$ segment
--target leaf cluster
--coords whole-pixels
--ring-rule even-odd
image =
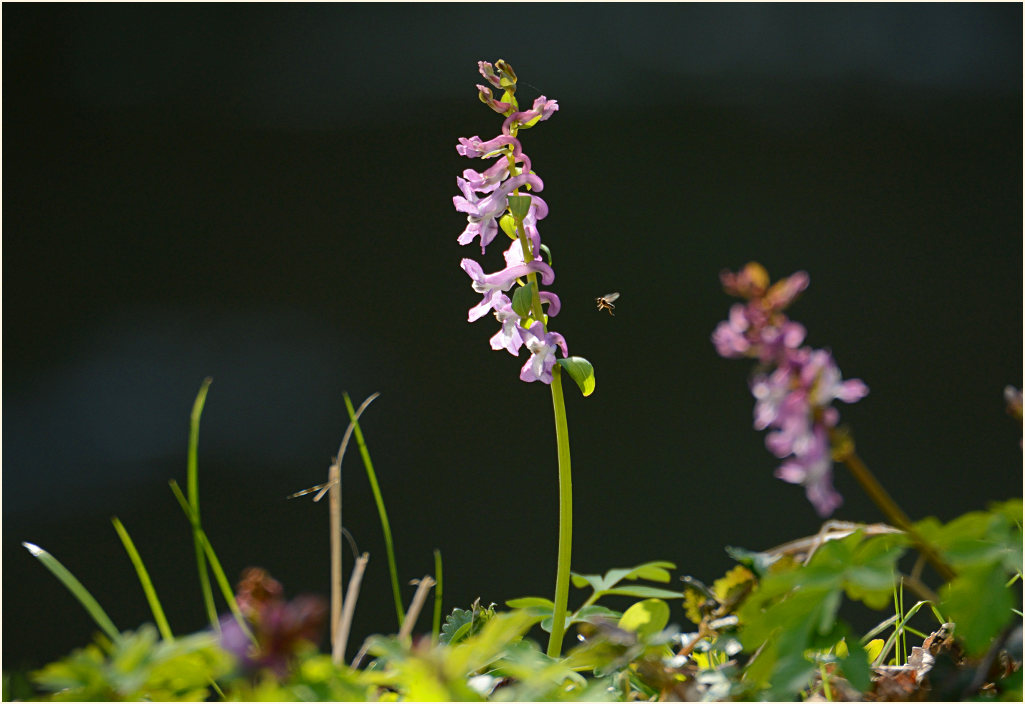
[[[96,643],[74,651],[63,659],[52,663],[31,674],[32,682],[51,695],[47,698],[54,701],[117,701],[150,700],[202,701],[211,696],[213,682],[229,673],[233,666],[233,657],[219,647],[216,636],[206,631],[170,641],[160,640],[155,626],[145,624],[137,632],[124,632],[117,642],[98,635]]]

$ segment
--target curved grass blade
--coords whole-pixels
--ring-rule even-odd
[[[22,545],[35,557],[71,592],[110,640],[119,645],[123,639],[120,633],[104,610],[74,575],[47,551],[29,542],[23,542]]]
[[[354,432],[365,467],[378,510],[384,535],[387,556],[396,611],[400,629],[404,620],[404,615],[397,571],[394,548],[390,526],[384,503],[370,456],[360,429],[354,407],[348,394],[344,392],[343,396],[351,422],[354,428]]]
[[[219,632],[219,624],[203,547],[197,532],[201,528],[198,480],[198,441],[200,421],[207,394],[212,378],[208,376],[203,382],[196,396],[191,413],[187,458],[187,484],[188,498],[194,518],[192,520],[194,551],[202,596],[208,619],[215,632]]]
[[[158,628],[164,640],[172,643],[174,638],[155,590],[141,557],[127,531],[123,525],[117,517],[113,517],[112,522],[133,564]]]
[[[242,630],[253,643],[257,644],[255,637],[245,620],[239,607],[230,584],[207,536],[201,527],[194,529],[199,538],[212,571],[224,598],[232,614]],[[182,492],[176,481],[171,480],[169,484],[179,503],[188,518],[192,520],[191,507]]]

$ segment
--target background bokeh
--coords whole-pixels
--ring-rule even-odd
[[[553,119],[522,135],[552,211],[540,229],[554,256],[562,312],[553,325],[597,369],[598,391],[586,400],[567,387],[576,507],[574,569],[587,573],[662,558],[705,580],[730,567],[723,545],[764,548],[816,531],[820,522],[800,489],[772,478],[776,462],[752,427],[747,363],[718,359],[708,337],[731,303],[719,288],[718,272],[756,258],[777,278],[805,268],[812,285],[791,313],[808,327],[810,344],[832,349],[845,376],[865,379],[871,395],[842,411],[865,459],[911,516],[947,519],[1019,493],[1021,428],[1004,414],[1003,387],[1022,382],[1022,5],[552,5],[480,5],[5,5],[3,15],[3,667],[40,664],[88,641],[95,627],[63,588],[19,546],[26,539],[53,552],[93,591],[122,629],[151,618],[109,518],[118,514],[136,540],[177,633],[204,626],[188,528],[166,484],[184,478],[188,413],[203,377],[213,376],[200,439],[201,490],[207,530],[233,579],[247,565],[263,565],[294,593],[328,593],[327,506],[285,496],[322,481],[348,421],[341,396],[381,392],[362,424],[388,506],[403,580],[431,573],[433,547],[445,556],[445,608],[552,592],[558,491],[549,389],[517,381],[520,362],[488,348],[494,320],[466,324],[466,310],[478,301],[458,260],[480,252],[455,243],[465,219],[452,209],[456,175],[472,165],[453,150],[459,136],[496,135],[501,121],[476,100],[476,61],[506,58],[521,77],[524,104],[543,92],[562,106]],[[383,541],[366,478],[355,451],[344,464],[345,523],[372,558],[356,614],[354,639],[394,628]],[[841,468],[835,481],[846,500],[836,519],[876,521],[883,519]],[[615,319],[594,309],[594,296],[620,290]],[[498,269],[498,249],[484,263]]]

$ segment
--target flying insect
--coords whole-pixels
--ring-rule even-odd
[[[612,303],[619,298],[620,294],[617,292],[613,292],[597,298],[596,297],[597,311],[605,310],[609,311],[610,315],[614,316],[615,305]]]

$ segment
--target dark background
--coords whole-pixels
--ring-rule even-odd
[[[597,367],[598,391],[588,399],[566,387],[576,495],[574,570],[590,573],[660,558],[709,581],[731,566],[723,545],[764,548],[816,531],[820,522],[800,488],[772,478],[776,461],[753,429],[748,363],[718,359],[708,337],[731,303],[718,286],[718,271],[759,259],[775,278],[806,269],[812,286],[790,312],[808,327],[810,345],[831,348],[845,376],[864,378],[872,393],[840,413],[853,428],[861,455],[911,516],[949,518],[1019,494],[1020,427],[1005,415],[1001,390],[1022,380],[1022,7],[1001,5],[36,5],[5,4],[3,15],[3,333],[3,660],[5,668],[44,662],[88,641],[95,626],[59,583],[19,545],[27,539],[50,551],[78,576],[124,630],[151,618],[128,559],[108,521],[118,514],[143,555],[176,633],[204,626],[188,527],[166,484],[171,477],[184,484],[188,414],[203,377],[213,376],[199,443],[205,525],[232,580],[247,564],[269,568],[291,594],[328,591],[327,506],[285,496],[323,480],[348,421],[342,399],[382,392],[362,422],[390,514],[402,581],[433,572],[432,548],[445,556],[445,608],[552,592],[556,557],[557,474],[549,389],[517,380],[521,360],[489,350],[493,318],[467,325],[465,311],[478,301],[458,263],[480,251],[455,243],[465,221],[452,207],[456,175],[477,164],[455,154],[457,137],[497,135],[501,120],[476,100],[476,61],[507,58],[519,73],[523,105],[541,92],[561,103],[555,118],[521,135],[552,211],[540,231],[553,252],[562,311],[552,326]],[[371,557],[349,652],[370,632],[395,630],[381,530],[358,453],[344,464],[345,523]],[[837,469],[841,520],[883,520],[842,468]],[[620,290],[616,318],[594,311],[594,296]],[[497,247],[484,268],[500,268]]]

